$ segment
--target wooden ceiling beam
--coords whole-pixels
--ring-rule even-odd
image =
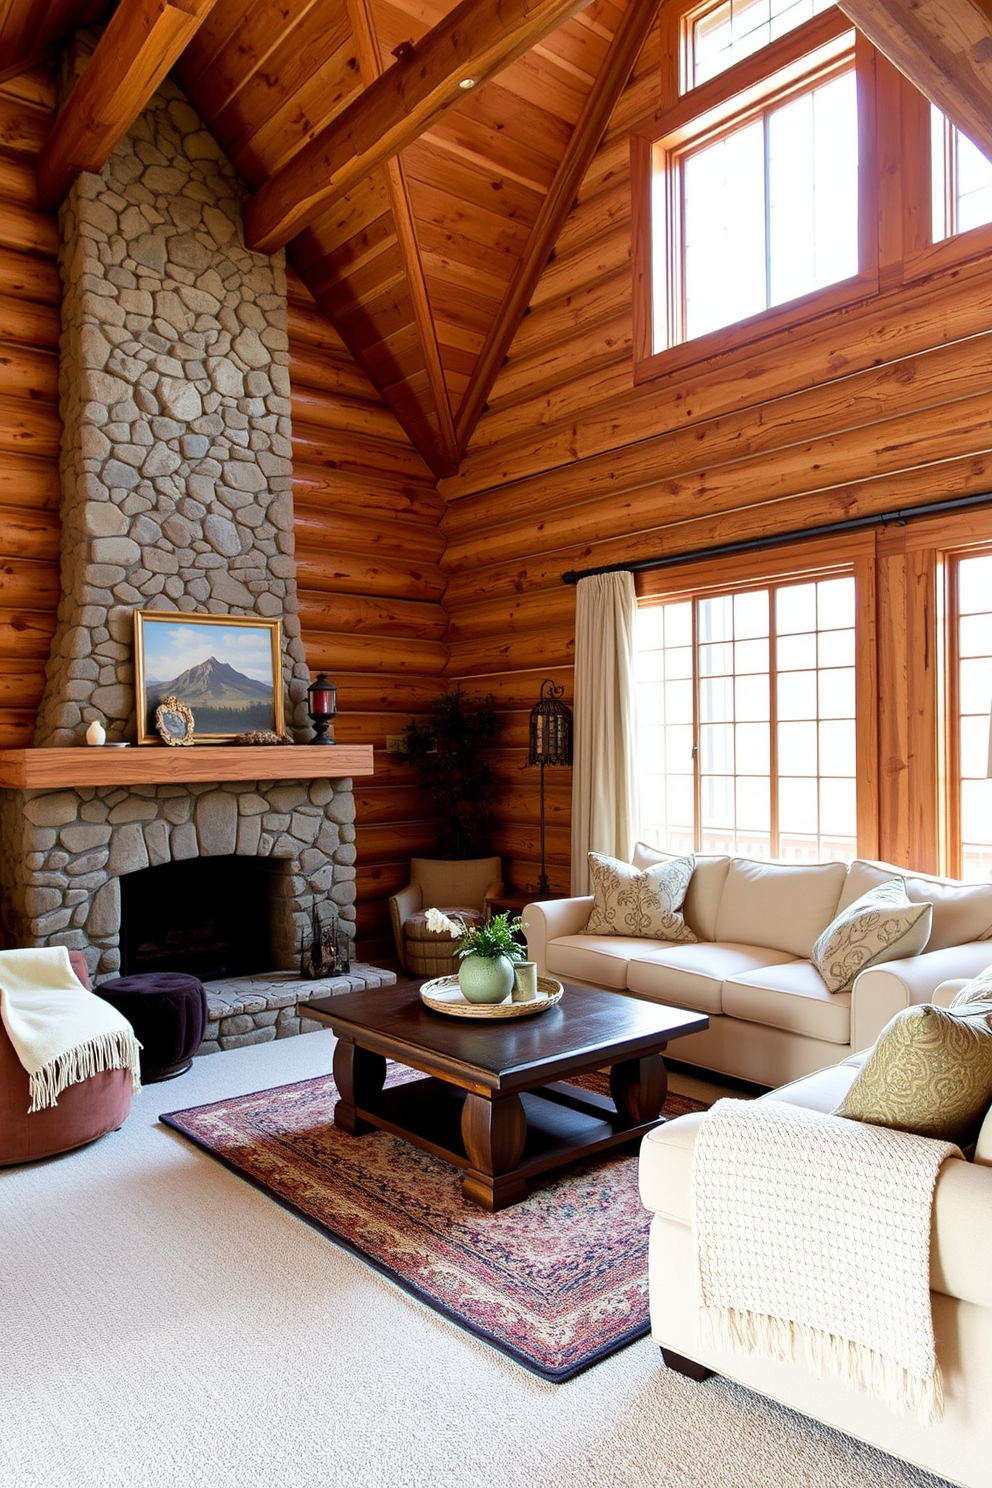
[[[487,0],[464,0],[417,43],[404,48],[398,60],[308,143],[245,203],[245,238],[250,248],[271,253],[302,231],[320,213],[419,136],[460,99],[463,79],[479,86],[588,4],[587,0]]]
[[[437,411],[441,447],[428,462],[438,475],[457,471],[458,456],[454,423],[437,338],[403,167],[398,158],[392,158],[385,165],[388,193],[396,235],[423,354],[429,390]],[[366,85],[383,74],[381,53],[368,0],[345,0],[354,36],[360,73]]]
[[[659,0],[630,0],[543,203],[524,254],[511,281],[496,322],[463,397],[455,424],[460,454],[465,449],[578,191],[659,9]]]
[[[992,161],[992,4],[987,0],[838,0],[839,7],[868,39]]]
[[[215,0],[122,0],[110,20],[87,67],[70,94],[38,159],[38,206],[49,211],[59,204],[80,171],[99,172],[213,7]]]

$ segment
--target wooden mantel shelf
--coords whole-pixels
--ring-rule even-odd
[[[373,750],[371,745],[230,746],[226,745],[100,747],[82,746],[67,748],[0,750],[0,787],[26,790],[141,784],[185,783],[356,777],[373,775]]]

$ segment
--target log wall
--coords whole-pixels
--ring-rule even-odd
[[[446,615],[441,604],[446,580],[440,566],[444,543],[438,525],[444,509],[431,475],[296,275],[290,272],[289,321],[294,457],[294,499],[299,612],[309,668],[326,670],[338,686],[337,739],[343,744],[372,743],[376,770],[372,779],[355,782],[359,954],[373,960],[394,954],[386,900],[408,882],[409,856],[433,851],[436,824],[425,813],[412,772],[386,750],[388,736],[399,734],[411,717],[423,717],[428,704],[444,689]]]
[[[629,130],[657,106],[656,53],[648,46],[610,125],[495,385],[459,472],[438,485],[449,506],[444,522],[450,681],[496,694],[506,709],[507,731],[494,758],[508,789],[501,806],[500,848],[518,884],[536,882],[538,773],[526,763],[526,713],[546,675],[561,681],[571,700],[574,641],[574,590],[562,584],[561,573],[793,531],[857,516],[992,489],[992,417],[988,369],[992,340],[991,253],[954,265],[936,258],[932,272],[906,284],[901,263],[886,264],[883,293],[798,330],[635,385],[633,354]],[[922,869],[936,869],[940,856],[935,658],[921,643],[935,591],[934,562],[891,541],[879,547],[879,852]],[[547,771],[549,876],[558,891],[569,888],[568,770]],[[992,541],[991,511],[969,518],[968,541]],[[926,537],[931,547],[943,541],[940,525]]]
[[[54,218],[35,209],[34,160],[49,127],[54,105],[53,79],[48,72],[39,69],[0,83],[0,748],[30,746],[59,599],[59,477],[58,345],[60,316],[60,286],[56,262],[58,235]]]

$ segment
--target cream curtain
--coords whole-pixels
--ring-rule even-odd
[[[592,850],[631,861],[638,823],[635,732],[634,640],[636,605],[633,575],[627,571],[586,577],[577,584],[572,819],[572,894],[589,893],[587,851]]]

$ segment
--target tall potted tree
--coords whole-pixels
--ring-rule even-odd
[[[459,860],[483,856],[491,851],[496,785],[491,768],[480,749],[499,734],[500,724],[492,695],[470,697],[459,686],[434,700],[431,718],[425,723],[410,722],[403,731],[404,755],[419,776],[421,794],[429,800],[439,820],[437,849],[440,856]]]

